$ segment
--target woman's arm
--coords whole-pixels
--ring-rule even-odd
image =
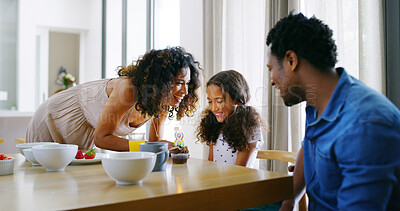
[[[253,142],[248,144],[248,149],[244,149],[244,150],[238,152],[237,158],[235,164],[235,165],[246,166],[251,155],[254,151],[256,149],[257,143],[258,142]]]
[[[134,104],[134,91],[130,83],[130,80],[122,80],[115,85],[103,110],[101,114],[100,118],[94,133],[94,142],[96,146],[105,149],[120,151],[129,151],[129,144],[127,139],[120,138],[112,134],[115,132],[124,116]]]

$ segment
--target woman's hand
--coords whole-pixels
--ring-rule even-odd
[[[161,140],[157,141],[148,141],[151,142],[157,142],[168,143],[168,149],[172,148],[173,146],[174,148],[174,143],[170,141],[164,140]]]
[[[165,140],[161,140],[160,142],[168,143],[168,149],[174,147],[174,142],[169,141]]]

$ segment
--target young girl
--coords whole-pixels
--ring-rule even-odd
[[[247,82],[239,72],[232,70],[220,72],[212,77],[206,84],[207,99],[209,106],[203,113],[202,119],[197,130],[197,137],[201,142],[205,142],[209,147],[209,155],[208,160],[218,162],[239,165],[249,167],[253,167],[257,153],[263,143],[261,131],[261,121],[259,113],[253,107],[246,105],[250,98],[249,88]]]

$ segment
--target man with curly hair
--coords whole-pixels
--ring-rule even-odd
[[[196,110],[198,99],[197,90],[200,86],[199,65],[194,60],[193,56],[180,47],[172,47],[160,50],[151,50],[133,64],[126,66],[121,66],[118,72],[119,77],[110,79],[103,79],[84,83],[68,89],[54,95],[45,101],[36,111],[27,129],[26,142],[53,142],[75,144],[81,149],[90,149],[95,145],[100,148],[128,152],[130,141],[119,136],[125,136],[150,120],[151,124],[149,135],[149,141],[157,141],[168,142],[171,146],[174,143],[162,140],[163,130],[163,124],[167,116],[172,117],[175,113],[178,120],[185,116],[192,116]]]
[[[335,68],[336,60],[336,46],[332,36],[332,30],[320,20],[314,17],[308,18],[301,14],[290,14],[281,20],[269,31],[266,43],[268,47],[268,68],[271,73],[271,84],[279,90],[285,105],[290,106],[306,101],[306,128],[305,135],[295,168],[294,177],[294,192],[297,197],[301,196],[305,185],[309,201],[309,210],[400,210],[400,112],[387,98],[367,86],[347,73],[343,67]],[[283,202],[282,210],[288,207],[292,210],[293,200]]]

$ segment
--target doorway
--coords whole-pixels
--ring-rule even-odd
[[[72,74],[75,78],[75,83],[78,84],[79,82],[79,68],[80,36],[79,34],[71,33],[55,32],[49,31],[49,70],[48,79],[48,95],[49,97],[58,91],[65,88],[63,84],[57,83],[57,79],[59,79],[59,73],[60,69],[64,69],[68,73]]]

